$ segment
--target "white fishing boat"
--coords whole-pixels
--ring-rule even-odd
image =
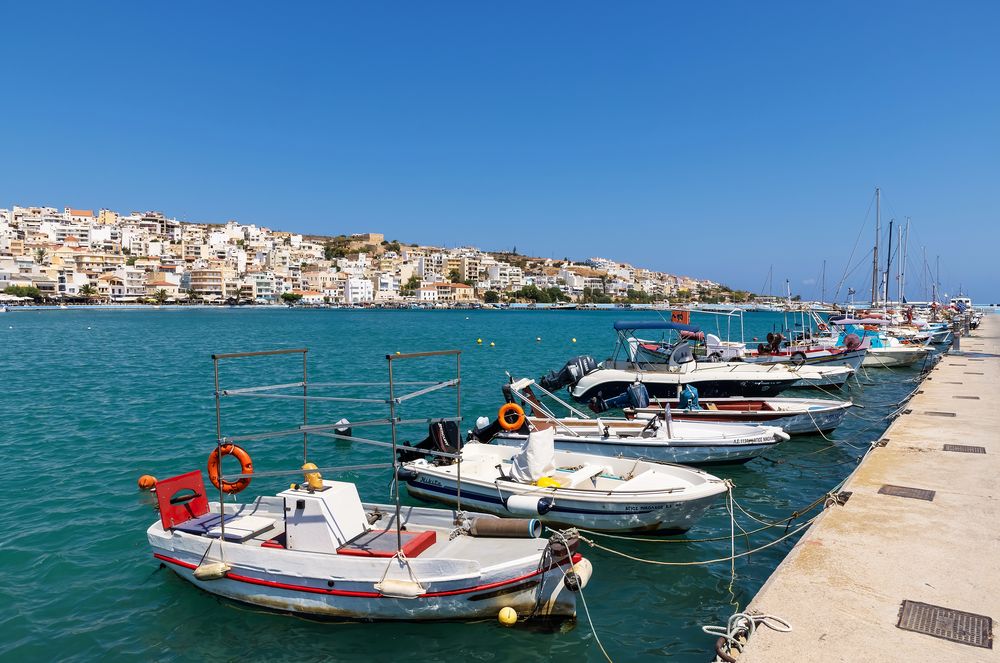
[[[756,399],[755,398],[724,398],[701,399],[696,407],[680,407],[679,399],[669,399],[665,401],[653,401],[645,408],[627,408],[624,415],[644,419],[653,415],[664,417],[667,406],[674,421],[737,423],[777,426],[790,435],[829,432],[837,428],[853,405],[852,401],[840,401],[832,399],[779,398]]]
[[[831,318],[831,324],[841,331],[841,337],[852,334],[857,335],[870,344],[861,366],[867,368],[889,368],[911,366],[926,359],[933,352],[929,346],[921,343],[904,343],[895,337],[882,332],[880,328],[886,324],[885,320],[877,318]]]
[[[601,456],[695,465],[747,462],[790,437],[778,427],[754,425],[680,421],[651,417],[647,420],[632,420],[622,417],[590,417],[527,378],[512,383],[507,390],[511,398],[519,401],[531,410],[531,416],[524,416],[524,409],[514,403],[505,404],[494,422],[482,417],[476,428],[469,433],[469,441],[517,446],[523,444],[531,430],[553,426],[556,449]],[[571,416],[557,417],[534,395],[533,386],[570,412]],[[513,411],[512,420],[508,421],[505,408]]]
[[[675,331],[685,335],[697,335],[702,333],[698,327],[666,321],[620,321],[613,324],[619,338],[613,356],[599,364],[590,356],[572,358],[558,373],[553,372],[540,380],[540,385],[551,391],[566,387],[575,400],[585,402],[594,397],[620,393],[638,379],[646,386],[651,396],[667,398],[676,396],[685,385],[692,384],[706,397],[755,396],[773,396],[796,384],[802,378],[785,365],[760,365],[743,362],[696,361],[691,345],[683,337],[675,343],[659,342],[670,349],[660,359],[643,351],[643,346],[649,342],[634,337],[635,330],[654,330]]]
[[[679,533],[689,530],[728,487],[723,480],[695,469],[640,460],[600,456],[554,449],[554,428],[531,431],[520,447],[470,442],[463,446],[460,459],[451,464],[440,464],[423,458],[404,463],[397,477],[406,484],[408,493],[419,498],[455,505],[461,476],[461,502],[471,508],[503,516],[526,516],[538,519],[550,525],[569,526],[607,532]]]
[[[215,355],[217,413],[221,413],[221,399],[238,396],[386,403],[390,416],[355,423],[351,426],[388,426],[392,432],[392,443],[353,436],[342,423],[308,424],[304,408],[302,426],[287,430],[232,436],[222,434],[221,414],[217,419],[218,441],[209,458],[209,476],[219,489],[219,499],[210,503],[200,470],[190,472],[156,483],[159,518],[146,531],[153,555],[181,578],[214,595],[263,608],[307,616],[369,620],[407,620],[478,619],[495,617],[506,608],[512,608],[519,619],[575,616],[577,592],[586,586],[592,569],[578,553],[575,532],[555,532],[549,540],[538,538],[542,527],[534,520],[503,520],[491,515],[454,511],[401,506],[397,483],[394,504],[363,503],[353,482],[323,480],[321,473],[399,467],[394,459],[401,402],[442,388],[458,388],[459,379],[430,383],[408,395],[395,392],[392,364],[416,357],[457,357],[457,352],[389,355],[388,395],[381,399],[316,396],[316,389],[337,385],[307,382],[303,349]],[[302,458],[319,453],[314,437],[321,436],[393,448],[393,463],[319,468],[309,462],[298,470],[255,472],[249,455],[236,442],[290,436],[302,438]],[[301,382],[226,390],[219,388],[218,360],[303,352]],[[231,500],[255,478],[296,475],[303,481],[283,491],[238,504]],[[221,476],[221,457],[233,454],[242,462],[240,474]],[[454,454],[430,451],[431,456],[454,459]],[[386,383],[364,383],[382,389]]]

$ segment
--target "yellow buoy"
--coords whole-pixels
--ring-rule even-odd
[[[541,341],[541,337],[536,337],[536,342],[540,342]]]
[[[577,341],[578,340],[574,337],[571,339],[572,343],[576,343]]]
[[[494,342],[490,342],[490,347],[495,347],[495,343]]]
[[[401,352],[400,351],[396,351],[396,355],[401,355]]]
[[[138,486],[141,490],[148,491],[156,487],[157,479],[151,475],[146,474],[139,477],[138,482]]]
[[[482,344],[482,342],[483,342],[481,338],[477,338],[476,343],[478,344]]]
[[[512,608],[508,606],[501,609],[498,614],[498,621],[505,626],[511,626],[516,623],[518,617],[516,611]]]

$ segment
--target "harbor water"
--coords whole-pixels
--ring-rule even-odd
[[[557,628],[501,627],[494,619],[476,623],[382,623],[316,622],[250,608],[215,598],[161,568],[149,551],[144,530],[156,519],[150,496],[135,489],[137,476],[148,473],[161,478],[203,467],[216,442],[211,353],[308,347],[310,381],[385,381],[387,353],[456,348],[461,350],[463,432],[480,416],[495,417],[506,375],[537,377],[581,353],[604,359],[614,346],[613,321],[620,318],[659,318],[653,311],[435,311],[165,308],[115,311],[87,309],[7,313],[0,320],[0,532],[0,602],[0,661],[93,660],[226,661],[437,660],[604,661],[582,606],[577,622]],[[594,629],[614,661],[648,660],[705,661],[713,655],[714,638],[703,634],[701,625],[719,624],[751,598],[796,540],[792,538],[736,561],[734,583],[729,562],[684,566],[648,565],[581,544],[581,552],[593,562],[594,575],[584,594]],[[708,471],[733,481],[735,500],[762,520],[779,520],[814,502],[841,481],[888,424],[886,418],[915,387],[919,370],[870,370],[838,394],[861,403],[832,434],[798,436],[745,465],[713,467]],[[630,556],[669,562],[693,562],[730,556],[730,519],[722,500],[685,536],[633,541],[591,537]],[[302,404],[255,400],[227,414],[225,433],[295,426]],[[295,382],[302,374],[297,359],[275,358],[227,366],[221,378],[230,386]],[[390,461],[383,448],[318,439],[310,441],[310,459],[322,466]],[[302,462],[301,439],[247,442],[257,470],[290,469]],[[374,470],[325,477],[355,481],[366,501],[390,502],[390,470]],[[387,415],[377,406],[310,404],[310,423]],[[455,405],[453,392],[410,404],[405,416],[450,416]],[[783,314],[747,314],[746,341],[783,327]],[[736,538],[737,553],[766,544],[785,534],[785,525]],[[289,480],[258,478],[241,497],[275,493]],[[403,379],[442,378],[453,366],[428,365]],[[715,317],[694,315],[692,322],[715,332]],[[748,531],[762,526],[739,513],[737,520]],[[782,395],[817,397],[822,393],[792,390]],[[366,430],[365,435],[388,439],[387,433]],[[415,442],[420,431],[406,431]]]

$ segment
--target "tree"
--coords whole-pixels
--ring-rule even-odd
[[[138,258],[137,256],[131,256],[127,258],[126,263],[127,265],[132,266],[135,264]]]
[[[458,269],[452,269],[449,273],[449,280],[453,283],[457,283],[461,282],[461,278],[460,273]]]
[[[43,247],[39,247],[35,252],[35,262],[40,264],[44,264],[47,256],[47,250]]]
[[[297,293],[285,292],[287,293],[282,293],[281,298],[285,303],[290,304],[294,304],[301,300],[304,295]]]
[[[330,261],[345,257],[348,252],[342,240],[336,240],[332,241],[329,241],[324,244],[324,258]]]
[[[187,294],[190,301],[196,301],[200,300],[201,296],[197,291],[192,288],[188,288],[185,292]]]
[[[164,289],[160,288],[155,291],[153,295],[153,298],[156,303],[160,305],[164,304],[168,298],[168,292]]]
[[[97,289],[93,285],[87,284],[79,288],[78,293],[79,295],[88,299],[92,298],[98,295]]]
[[[483,299],[485,303],[498,303],[500,299],[498,291],[489,290],[484,293]]]
[[[18,286],[12,285],[4,288],[4,293],[7,294],[19,297],[28,297],[36,301],[40,300],[42,297],[41,291],[35,286]]]
[[[401,288],[401,295],[406,296],[412,296],[417,288],[421,285],[421,278],[413,274],[408,280],[405,285]]]
[[[581,300],[585,303],[605,304],[612,303],[612,298],[608,295],[598,290],[585,287],[583,290]]]

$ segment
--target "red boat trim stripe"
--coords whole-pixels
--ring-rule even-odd
[[[391,598],[376,592],[363,592],[313,587],[284,583],[256,578],[232,573],[228,573],[225,577],[232,580],[258,585],[296,591],[329,595],[365,598]],[[416,598],[430,598],[462,594],[488,590],[519,582],[543,573],[538,569],[530,573],[510,579],[461,589],[425,593]],[[154,552],[154,557],[165,562],[193,570],[197,565],[186,562]],[[571,559],[574,564],[582,560],[582,555],[576,552]]]

